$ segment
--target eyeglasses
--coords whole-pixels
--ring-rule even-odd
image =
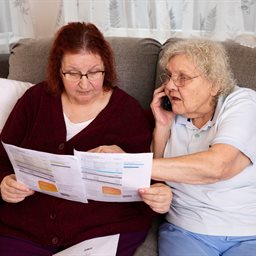
[[[65,72],[61,71],[65,78],[66,79],[71,82],[76,82],[82,79],[83,76],[85,76],[90,82],[98,80],[102,77],[105,72],[106,71],[101,71],[89,72],[85,74],[83,74],[79,72]]]
[[[166,84],[170,82],[171,79],[172,81],[175,85],[175,86],[180,87],[181,87],[185,86],[187,81],[191,80],[200,76],[201,75],[199,75],[192,77],[187,76],[183,75],[180,75],[176,77],[171,77],[173,76],[167,73],[164,73],[160,75],[160,79],[163,84]]]

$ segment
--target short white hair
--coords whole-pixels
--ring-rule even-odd
[[[164,52],[160,60],[160,64],[162,68],[166,70],[168,64],[171,58],[177,55],[183,54],[193,61],[194,64],[199,71],[202,76],[204,77],[219,89],[218,95],[228,95],[234,88],[236,84],[232,71],[230,66],[228,57],[224,47],[221,43],[207,39],[199,38],[192,38],[190,39],[180,39],[175,42],[171,42],[165,46]]]

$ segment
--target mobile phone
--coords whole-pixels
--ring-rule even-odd
[[[162,105],[163,109],[167,110],[168,111],[172,111],[172,106],[170,101],[168,97],[169,96],[163,96],[162,99]]]

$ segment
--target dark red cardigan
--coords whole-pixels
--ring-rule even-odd
[[[1,135],[1,140],[7,143],[31,149],[59,154],[73,154],[73,149],[84,151],[103,145],[117,144],[127,152],[148,152],[151,139],[151,131],[143,110],[135,100],[119,88],[115,88],[109,103],[105,109],[98,115],[90,125],[70,140],[66,142],[66,132],[60,96],[53,96],[46,92],[46,83],[44,82],[29,89],[16,105],[7,121]],[[61,248],[70,246],[86,239],[111,234],[147,230],[152,220],[153,214],[149,207],[142,202],[122,203],[111,203],[92,201],[86,204],[65,200],[40,193],[36,193],[19,203],[7,203],[0,200],[0,234],[13,236],[28,239],[43,245],[54,246]],[[0,180],[13,171],[2,145],[0,145]]]

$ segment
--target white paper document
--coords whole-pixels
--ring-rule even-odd
[[[115,256],[116,254],[119,237],[119,234],[116,234],[116,235],[101,237],[88,240],[82,242],[62,251],[53,255],[54,256]]]
[[[85,182],[86,191],[88,199],[91,199],[101,201],[140,201],[141,199],[138,194],[138,189],[148,187],[150,186],[151,171],[152,163],[152,153],[132,154],[126,154],[120,153],[116,154],[112,153],[92,153],[75,151],[75,154],[78,158],[80,162],[82,177]]]
[[[12,164],[18,181],[27,185],[30,189],[65,199],[86,203],[88,199],[111,202],[118,202],[141,201],[138,191],[139,188],[145,188],[150,186],[153,153],[147,153],[130,154],[126,153],[97,153],[74,151],[74,155],[59,155],[21,148],[13,145],[3,143],[6,151]]]

